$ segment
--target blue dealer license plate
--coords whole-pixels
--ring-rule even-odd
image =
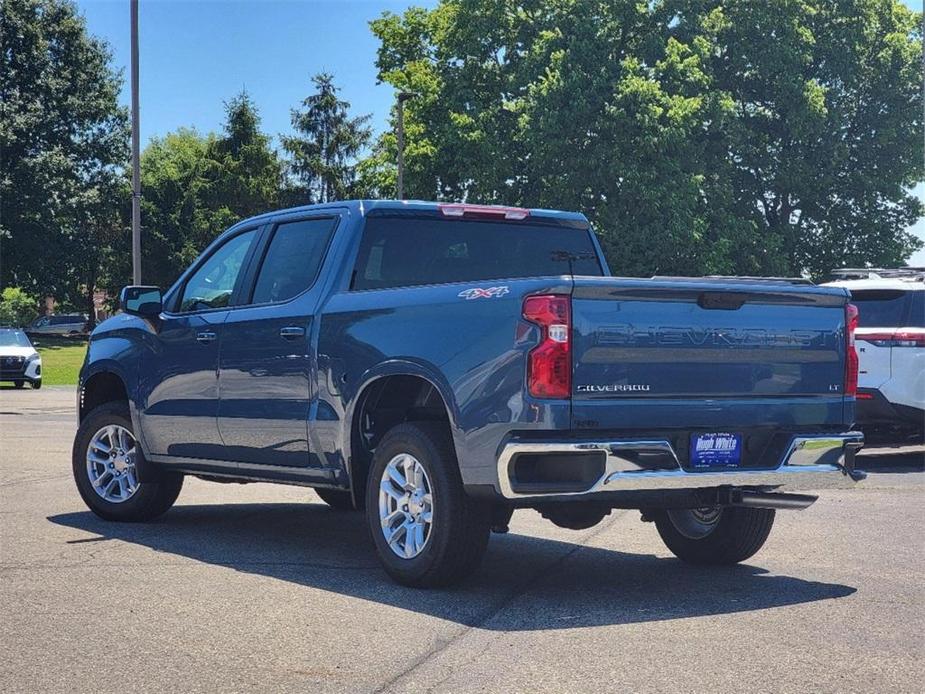
[[[738,467],[740,463],[742,444],[741,434],[721,433],[710,433],[706,434],[691,434],[690,463],[694,468],[732,467]]]

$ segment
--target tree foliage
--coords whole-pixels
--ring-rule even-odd
[[[37,314],[37,301],[20,288],[10,286],[3,289],[0,293],[0,326],[25,327]]]
[[[400,15],[386,13],[371,26],[381,42],[377,62],[381,80],[422,95],[406,104],[406,185],[413,197],[579,209],[588,213],[601,235],[613,269],[620,274],[823,274],[838,264],[898,264],[920,245],[906,230],[924,211],[907,190],[923,179],[921,17],[893,0],[660,0],[650,3],[601,3],[588,0],[531,0],[512,4],[483,0],[444,0],[433,11],[413,8]],[[387,191],[394,179],[395,138],[384,134],[360,172],[372,187]]]
[[[110,53],[105,44],[87,34],[84,20],[67,0],[4,0],[0,10],[0,196],[3,202],[0,233],[3,250],[2,285],[20,285],[35,294],[52,294],[63,301],[87,305],[104,268],[105,252],[118,228],[121,171],[128,156],[127,116],[117,102],[122,79],[109,67]]]
[[[368,144],[371,136],[369,125],[370,115],[350,117],[350,104],[337,96],[337,89],[330,74],[320,73],[311,79],[317,91],[303,100],[301,109],[292,109],[291,121],[295,134],[281,136],[282,145],[290,157],[289,168],[304,203],[325,202],[349,197],[354,193],[356,176],[355,159]]]
[[[202,135],[193,129],[180,129],[161,138],[153,138],[141,155],[142,187],[142,268],[145,282],[165,287],[170,285],[177,277],[219,233],[241,219],[279,207],[284,166],[271,145],[269,137],[260,131],[259,113],[247,94],[243,92],[226,104],[226,119],[222,135]],[[130,277],[129,249],[126,245],[120,254],[122,269],[113,283],[112,290]]]

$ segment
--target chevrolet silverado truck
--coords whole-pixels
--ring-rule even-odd
[[[439,586],[460,580],[479,566],[491,532],[505,532],[514,509],[534,509],[558,526],[582,530],[600,522],[614,509],[639,509],[677,558],[719,566],[747,560],[764,545],[778,509],[803,509],[817,499],[804,491],[851,486],[865,475],[854,467],[864,437],[853,430],[858,363],[852,334],[858,318],[845,289],[820,287],[798,280],[747,278],[613,278],[587,218],[580,214],[537,209],[395,201],[350,201],[273,212],[241,222],[219,236],[169,290],[137,285],[123,289],[120,312],[93,330],[79,382],[79,428],[73,447],[73,471],[79,493],[93,513],[112,521],[145,521],[170,509],[187,475],[218,482],[271,482],[312,487],[334,510],[364,509],[373,543],[386,572],[401,584]]]

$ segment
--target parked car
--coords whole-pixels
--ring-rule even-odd
[[[42,365],[41,358],[24,332],[17,328],[0,328],[0,382],[12,382],[16,388],[22,388],[27,381],[34,389],[41,388],[42,379]]]
[[[476,568],[492,531],[504,532],[514,509],[534,508],[559,527],[582,529],[598,524],[614,508],[640,509],[677,557],[703,565],[745,561],[765,543],[778,508],[805,508],[817,497],[791,491],[850,486],[865,476],[853,466],[864,436],[853,430],[856,371],[852,332],[855,314],[844,289],[787,280],[612,277],[586,217],[568,212],[421,202],[357,201],[311,206],[262,215],[237,224],[219,237],[164,295],[157,287],[126,287],[121,294],[122,313],[102,323],[92,334],[80,379],[79,429],[73,449],[73,473],[82,499],[101,518],[120,521],[148,520],[165,512],[176,500],[185,474],[218,481],[267,481],[315,487],[321,498],[336,509],[364,508],[373,542],[385,570],[400,583],[426,587],[454,582]]]
[[[39,335],[77,336],[86,334],[89,320],[87,314],[63,314],[59,315],[47,315],[36,318],[26,329],[30,334]]]
[[[838,279],[828,285],[848,289],[859,312],[856,336],[860,364],[857,403],[857,424],[866,431],[902,438],[910,436],[921,439],[925,434],[925,268],[900,268],[896,269],[842,269],[834,273]]]

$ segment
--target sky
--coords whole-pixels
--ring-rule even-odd
[[[139,20],[140,88],[140,131],[142,148],[149,139],[189,125],[204,133],[220,130],[224,117],[224,103],[245,88],[259,107],[263,130],[275,137],[290,130],[290,113],[312,90],[310,76],[323,71],[331,72],[354,114],[371,114],[374,131],[385,130],[394,92],[390,86],[376,83],[375,59],[378,43],[367,24],[387,10],[400,14],[408,5],[434,6],[435,0],[140,0]],[[107,42],[112,50],[114,67],[123,71],[125,81],[121,101],[128,106],[130,99],[128,79],[130,57],[129,0],[76,0],[91,33]],[[925,248],[910,259],[910,265],[925,265]],[[912,228],[925,241],[925,218]],[[922,0],[907,0],[906,4],[921,12]],[[925,183],[914,189],[919,198],[925,200]]]

